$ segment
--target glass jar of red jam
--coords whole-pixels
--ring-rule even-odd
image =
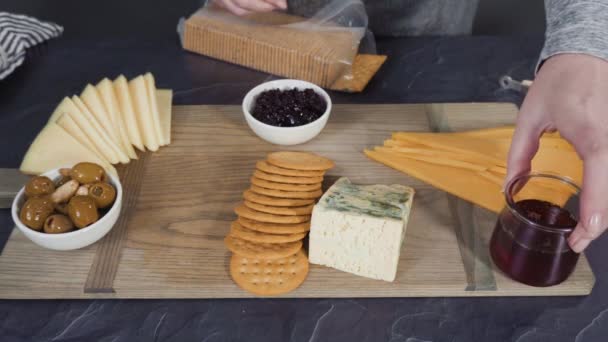
[[[513,179],[505,188],[506,206],[499,215],[490,243],[490,250],[492,258],[497,267],[511,278],[527,285],[542,287],[555,285],[565,281],[575,268],[579,255],[570,249],[567,240],[577,224],[580,188],[568,178],[549,174],[530,173]]]

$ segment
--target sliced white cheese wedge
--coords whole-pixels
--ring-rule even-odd
[[[80,99],[85,103],[89,110],[95,117],[109,136],[117,143],[120,141],[118,136],[118,132],[116,132],[112,123],[111,118],[107,112],[99,94],[96,88],[92,84],[87,84],[87,85],[80,95]]]
[[[172,111],[172,89],[158,89],[156,92],[157,101],[159,110],[160,122],[164,140],[163,139],[162,146],[167,145],[171,143],[171,133]]]
[[[143,142],[147,149],[153,151],[157,151],[159,147],[159,143],[156,132],[154,127],[153,118],[150,108],[147,93],[146,83],[143,76],[138,76],[129,82],[129,88],[135,111],[138,123],[139,130],[142,136]]]
[[[105,158],[101,152],[92,141],[84,132],[78,125],[74,119],[72,118],[72,114],[65,113],[57,119],[56,123],[61,127],[84,146],[96,154],[100,158],[109,163],[109,161]]]
[[[70,134],[92,151],[96,153],[105,160],[110,163],[118,163],[118,159],[116,153],[106,147],[95,133],[95,130],[84,116],[82,112],[72,99],[66,97],[61,102],[50,117],[49,122],[56,123],[62,118],[66,116],[66,114],[70,116],[70,119],[64,119],[60,125]],[[76,128],[72,123],[72,122],[76,124]],[[89,143],[85,142],[85,138]]]
[[[22,173],[35,175],[40,174],[56,168],[69,166],[81,162],[91,162],[99,164],[109,172],[115,175],[117,174],[114,167],[101,159],[88,149],[82,145],[73,137],[55,123],[49,122],[42,130],[31,144],[24,158],[20,167]]]
[[[82,100],[78,96],[73,96],[71,99],[80,111],[81,116],[74,116],[73,118],[76,122],[91,139],[95,143],[102,154],[110,163],[115,164],[120,163],[119,152],[119,148],[101,126],[101,125],[89,110]]]
[[[96,85],[97,89],[108,113],[110,117],[115,130],[118,132],[121,147],[125,150],[127,155],[132,159],[138,159],[129,138],[121,116],[117,98],[114,89],[112,81],[106,78],[105,78]]]
[[[89,110],[94,116],[115,144],[115,145],[119,147],[118,156],[121,163],[128,163],[130,160],[125,151],[121,146],[118,132],[114,128],[111,118],[106,109],[96,88],[92,85],[88,84],[83,91],[80,97],[81,99],[86,105]]]
[[[127,132],[128,137],[132,145],[141,151],[145,151],[142,138],[139,129],[137,119],[130,93],[128,82],[125,76],[120,75],[113,83],[120,110],[121,117]]]
[[[147,99],[148,97],[150,111],[152,115],[152,121],[156,135],[159,145],[165,145],[164,142],[165,141],[163,132],[161,127],[160,120],[159,110],[157,101],[155,80],[152,74],[149,72],[144,75],[144,78],[146,83]]]

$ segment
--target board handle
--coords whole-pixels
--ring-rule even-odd
[[[15,197],[19,191],[24,185],[28,180],[28,176],[22,174],[18,169],[4,168],[0,168],[0,208],[10,208]]]

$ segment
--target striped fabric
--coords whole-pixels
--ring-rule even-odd
[[[4,12],[0,12],[0,80],[4,79],[19,66],[23,63],[26,55],[26,49],[52,38],[58,37],[63,31],[63,27],[53,23],[43,22],[31,17]]]

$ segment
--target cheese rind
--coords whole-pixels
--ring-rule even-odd
[[[91,162],[99,164],[112,174],[116,175],[116,169],[82,145],[73,137],[54,122],[49,122],[42,130],[31,144],[20,166],[20,171],[26,174],[37,175],[59,167],[64,167],[76,164],[80,162]]]
[[[309,259],[311,263],[335,268],[347,272],[366,277],[388,281],[394,281],[396,274],[402,245],[414,195],[414,189],[400,185],[379,185],[361,186],[352,184],[347,178],[341,178],[328,190],[315,207],[312,214],[309,247]]]
[[[127,132],[128,137],[132,145],[141,151],[145,151],[141,134],[139,130],[137,119],[130,93],[127,78],[123,75],[121,75],[115,79],[113,83],[120,110],[121,117]]]

